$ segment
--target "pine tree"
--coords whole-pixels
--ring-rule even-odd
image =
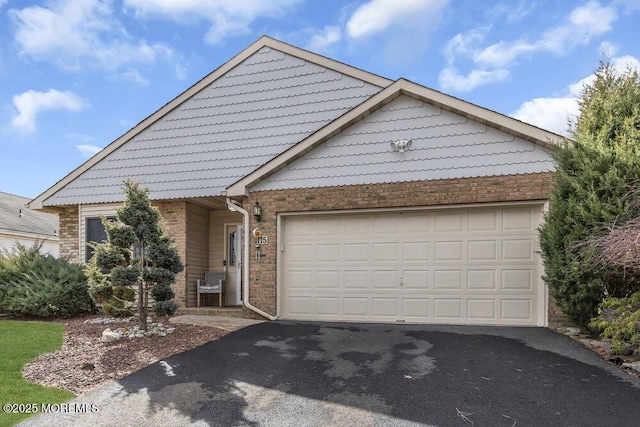
[[[549,210],[540,229],[540,245],[545,268],[545,278],[556,301],[568,318],[579,325],[586,325],[596,313],[597,307],[605,296],[626,296],[638,285],[626,278],[621,269],[612,268],[602,269],[592,262],[591,253],[585,246],[580,244],[599,232],[604,224],[628,219],[630,215],[629,185],[640,178],[640,82],[637,71],[630,69],[619,75],[608,62],[602,62],[596,72],[594,82],[584,88],[579,102],[580,114],[571,127],[571,138],[555,152],[556,169]]]
[[[152,206],[148,196],[148,189],[140,189],[138,183],[127,180],[123,186],[126,197],[124,204],[116,212],[116,221],[111,221],[106,218],[102,219],[107,235],[107,242],[103,244],[94,244],[95,252],[86,270],[90,286],[90,292],[93,299],[113,315],[126,315],[130,313],[133,299],[137,296],[137,311],[140,329],[146,330],[147,312],[150,293],[155,301],[153,308],[156,315],[162,316],[174,314],[178,307],[172,300],[174,293],[170,285],[175,282],[176,274],[183,270],[183,265],[176,248],[164,231],[158,209]]]

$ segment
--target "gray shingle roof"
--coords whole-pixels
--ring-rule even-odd
[[[150,189],[150,197],[155,200],[213,196],[220,195],[227,187],[381,90],[378,86],[286,53],[266,45],[199,91],[109,154],[44,201],[43,206],[47,206],[117,202],[123,200],[122,183],[124,179],[133,179]]]
[[[38,236],[52,236],[57,235],[59,222],[58,215],[41,212],[29,209],[25,206],[31,199],[3,192],[0,192],[0,232],[12,232],[23,233]]]

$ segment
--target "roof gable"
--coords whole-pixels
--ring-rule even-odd
[[[515,136],[417,99],[402,95],[297,159],[252,187],[251,191],[415,181],[547,172],[553,170],[553,159],[548,150],[534,143]],[[413,145],[405,152],[396,152],[391,146],[391,142],[411,139]]]
[[[150,189],[150,197],[155,200],[220,195],[227,187],[378,92],[391,81],[269,38],[264,37],[166,105],[31,202],[33,208],[79,204],[117,202],[123,199],[121,186],[124,179],[134,179]]]
[[[227,193],[231,196],[245,195],[248,191],[284,188],[298,188],[355,183],[390,182],[474,176],[481,176],[553,170],[553,162],[548,151],[563,137],[414,83],[400,79],[336,120],[230,187]],[[415,138],[415,146],[407,153],[392,153],[390,141]]]

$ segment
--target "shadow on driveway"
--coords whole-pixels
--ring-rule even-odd
[[[253,325],[195,349],[169,358],[72,401],[66,413],[44,414],[28,420],[23,425],[72,425],[76,426],[147,425],[293,426],[314,425],[388,425],[485,426],[588,426],[635,425],[638,421],[639,381],[602,361],[599,357],[571,339],[541,328],[460,327],[409,325],[294,323],[280,321]],[[92,413],[83,404],[95,404],[99,411]]]

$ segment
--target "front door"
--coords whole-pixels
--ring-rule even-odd
[[[241,305],[241,298],[243,258],[242,242],[243,236],[243,226],[239,224],[228,224],[224,226],[226,239],[225,246],[225,254],[227,273],[224,292],[224,305],[228,306]]]

